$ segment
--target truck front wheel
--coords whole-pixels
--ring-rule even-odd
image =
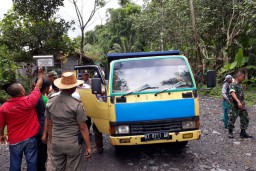
[[[185,147],[188,143],[188,141],[183,141],[179,142],[176,142],[175,145],[179,148],[185,148]]]

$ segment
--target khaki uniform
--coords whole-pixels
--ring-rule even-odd
[[[52,171],[81,171],[82,147],[78,142],[78,136],[79,128],[78,123],[85,122],[87,118],[82,105],[78,100],[74,99],[71,95],[61,92],[60,95],[54,97],[49,100],[46,106],[46,117],[52,120],[52,151],[51,155],[52,159]]]

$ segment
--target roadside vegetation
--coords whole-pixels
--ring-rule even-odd
[[[91,58],[93,62],[105,66],[107,61],[107,53],[140,52],[147,51],[178,50],[188,58],[194,72],[196,72],[198,65],[202,64],[206,70],[213,69],[217,71],[220,86],[223,77],[227,74],[233,74],[238,70],[243,70],[247,73],[245,83],[248,103],[255,103],[253,96],[255,90],[256,78],[256,15],[255,11],[256,1],[247,0],[241,1],[232,0],[228,1],[224,0],[199,0],[195,1],[191,0],[159,0],[145,1],[143,5],[139,6],[131,0],[119,0],[119,8],[107,10],[107,19],[105,24],[99,25],[92,30],[88,31],[73,39],[68,36],[68,31],[73,28],[74,24],[79,25],[73,21],[66,21],[59,16],[55,15],[59,8],[64,5],[64,0],[47,0],[43,1],[39,0],[13,0],[13,8],[7,12],[0,22],[0,104],[6,100],[7,97],[4,91],[5,86],[16,80],[7,78],[5,73],[15,73],[16,78],[19,77],[16,72],[17,68],[22,68],[28,64],[36,63],[33,59],[33,55],[38,55],[53,54],[55,60],[66,60],[69,54],[74,52],[87,57]],[[33,74],[30,68],[28,66],[25,79],[28,88]],[[95,9],[102,8],[105,4],[104,0],[90,0],[95,2]],[[219,95],[220,88],[217,86],[208,95]],[[83,25],[88,23],[80,23],[81,29],[84,29]],[[77,10],[84,9],[76,5]],[[88,16],[91,20],[88,22],[93,21],[92,16]]]
[[[245,89],[245,101],[247,106],[252,106],[256,105],[256,100],[255,96],[256,92],[256,87],[254,86],[246,86]],[[222,99],[221,91],[222,89],[222,85],[219,84],[211,90],[203,91],[198,92],[201,93],[199,94],[215,97],[221,99]]]

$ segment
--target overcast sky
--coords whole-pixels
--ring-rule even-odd
[[[59,16],[67,21],[69,21],[73,20],[77,23],[74,25],[76,27],[76,31],[69,31],[69,36],[73,38],[73,37],[77,37],[80,33],[79,28],[78,30],[76,26],[78,24],[76,15],[74,7],[70,0],[64,0],[64,7],[61,7],[57,15],[58,16]],[[117,8],[119,7],[118,2],[118,0],[106,0],[107,2],[106,6],[98,11],[91,22],[89,24],[86,29],[86,31],[91,30],[97,25],[100,24],[104,24],[106,20],[106,10],[109,8]],[[78,0],[79,4],[83,3],[84,8],[83,10],[83,14],[86,19],[90,13],[92,9],[94,0]],[[1,1],[0,6],[0,20],[2,19],[4,15],[12,6],[12,0],[0,0]],[[143,4],[143,0],[134,0],[132,1],[138,4],[141,5]]]

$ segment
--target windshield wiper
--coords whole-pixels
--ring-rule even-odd
[[[136,91],[131,91],[121,96],[121,98],[125,97],[126,96],[134,93],[135,92],[139,92],[149,89],[155,89],[160,87],[146,86],[148,87],[144,87]]]
[[[156,93],[154,94],[157,95],[159,94],[173,89],[186,85],[186,83],[181,81],[178,82],[171,87],[163,90]]]

